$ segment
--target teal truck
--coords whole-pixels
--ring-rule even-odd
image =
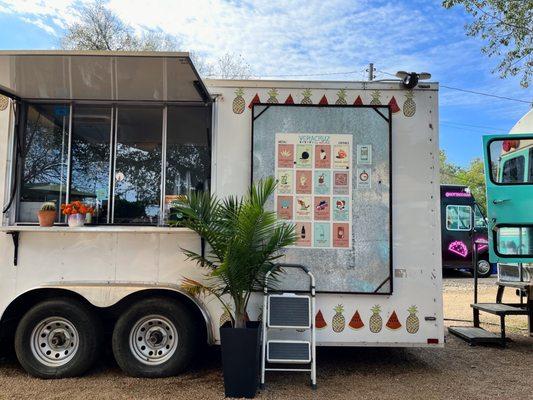
[[[527,317],[529,335],[533,337],[533,110],[531,110],[515,125],[507,135],[488,135],[483,137],[486,187],[487,193],[487,213],[489,262],[497,264],[498,272],[496,301],[492,303],[481,303],[477,301],[477,275],[475,276],[473,312],[473,327],[450,327],[449,332],[463,338],[472,344],[492,342],[506,346],[505,318],[509,315],[522,315]],[[483,330],[480,326],[480,312],[496,315],[500,317],[500,335]],[[513,290],[518,295],[514,302],[504,302],[503,297],[505,289]]]

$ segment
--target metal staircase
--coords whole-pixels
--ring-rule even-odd
[[[261,387],[264,387],[266,372],[306,372],[310,374],[311,388],[316,389],[316,349],[315,328],[313,318],[315,314],[315,278],[305,266],[296,264],[280,264],[279,267],[299,269],[307,274],[309,278],[309,292],[300,293],[273,291],[269,289],[269,281],[271,274],[267,273],[265,277],[262,324],[263,324],[262,356],[261,375]]]
[[[474,302],[471,306],[473,310],[473,326],[457,326],[448,328],[449,332],[467,341],[472,345],[487,343],[499,344],[504,348],[507,342],[505,322],[506,315],[528,315],[529,329],[530,336],[533,336],[533,282],[529,277],[525,278],[522,273],[523,266],[520,263],[515,265],[498,265],[498,289],[495,303],[478,303],[478,285],[477,268],[474,268]],[[483,312],[493,314],[500,317],[500,335],[488,331],[480,327],[480,313]],[[515,288],[520,299],[519,303],[502,303],[504,291],[506,287]],[[501,271],[507,269],[517,269],[518,280],[507,280],[508,277],[504,275]],[[474,245],[474,255],[477,265],[477,250]],[[526,300],[524,303],[524,296]]]

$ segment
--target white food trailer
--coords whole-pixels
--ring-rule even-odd
[[[244,194],[252,181],[274,174],[280,181],[271,205],[280,218],[294,222],[299,236],[297,245],[286,250],[285,261],[306,265],[315,274],[317,289],[315,325],[317,345],[352,346],[438,347],[443,345],[439,191],[438,84],[425,82],[408,91],[397,81],[355,82],[236,80],[201,80],[187,53],[119,53],[48,51],[0,52],[0,187],[4,203],[0,242],[0,329],[2,348],[14,346],[19,361],[29,373],[43,377],[61,377],[82,374],[106,346],[112,345],[116,361],[126,373],[138,376],[164,376],[180,372],[194,356],[197,342],[219,343],[219,326],[226,318],[219,303],[208,298],[193,298],[179,287],[182,277],[202,279],[202,270],[184,257],[181,248],[201,250],[201,239],[184,228],[170,227],[172,201],[192,190],[209,190],[221,196]],[[58,205],[78,199],[96,208],[91,222],[82,227],[68,227]],[[54,227],[39,227],[36,212],[44,201],[54,201],[59,208]],[[298,290],[300,280],[288,273],[282,282],[289,290]],[[260,317],[261,293],[247,312],[252,320]]]

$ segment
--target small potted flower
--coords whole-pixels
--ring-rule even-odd
[[[88,206],[80,201],[73,201],[72,203],[68,203],[61,206],[62,214],[67,215],[68,225],[71,227],[82,227],[85,223],[87,214],[92,215],[93,211],[92,207]]]
[[[43,203],[38,213],[39,226],[44,227],[52,227],[56,219],[56,206],[53,201]]]

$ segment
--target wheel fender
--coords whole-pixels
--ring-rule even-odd
[[[198,308],[205,322],[207,329],[207,340],[209,344],[215,343],[214,326],[210,314],[202,301],[186,292],[179,285],[163,285],[152,283],[143,283],[111,282],[107,283],[81,282],[74,282],[62,281],[60,282],[52,282],[29,290],[20,295],[19,297],[29,293],[35,290],[50,289],[58,289],[73,292],[84,298],[91,304],[97,307],[102,308],[111,307],[130,295],[144,291],[155,290],[169,291],[185,297]]]

